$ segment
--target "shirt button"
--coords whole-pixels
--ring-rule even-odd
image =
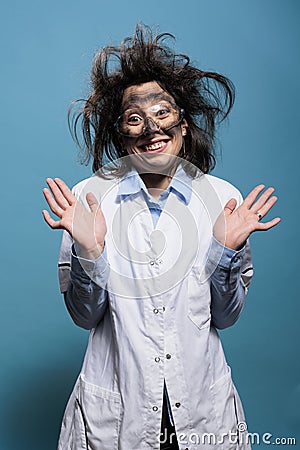
[[[160,357],[155,357],[155,362],[159,362],[160,361]]]
[[[182,405],[180,404],[182,403],[178,402],[174,404],[176,405],[175,406],[178,408]]]
[[[170,354],[166,354],[166,358],[169,359],[171,359],[171,355]]]
[[[158,314],[159,312],[160,311],[156,308],[153,309],[154,314]]]
[[[161,264],[162,264],[163,261],[161,259],[158,261],[160,265]]]
[[[165,308],[164,305],[162,309],[163,311],[164,312],[165,312]]]
[[[158,411],[158,407],[157,406],[154,406],[152,407],[153,411],[156,411],[154,412]]]

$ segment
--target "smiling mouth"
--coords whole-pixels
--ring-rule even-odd
[[[151,143],[142,146],[143,150],[149,152],[160,151],[164,150],[167,145],[169,141],[159,141],[157,142]]]

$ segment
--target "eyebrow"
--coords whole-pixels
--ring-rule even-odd
[[[130,95],[124,104],[122,110],[124,111],[130,107],[133,107],[140,106],[141,102],[143,104],[147,103],[151,101],[164,100],[169,102],[172,106],[176,106],[174,101],[172,97],[167,94],[161,93],[152,93],[142,97],[139,95]]]

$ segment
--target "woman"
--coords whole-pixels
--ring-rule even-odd
[[[229,183],[208,174],[215,162],[213,148],[216,124],[228,115],[234,100],[233,84],[224,76],[193,67],[186,56],[177,54],[163,42],[171,35],[164,34],[154,37],[148,27],[138,26],[133,37],[125,39],[120,47],[105,47],[96,56],[92,71],[92,92],[74,122],[75,137],[78,121],[82,117],[82,129],[87,162],[92,157],[94,176],[77,184],[71,191],[61,179],[47,179],[49,189],[44,189],[45,198],[58,220],[54,220],[47,211],[43,211],[44,219],[52,229],[65,229],[59,259],[59,277],[67,308],[76,324],[90,330],[90,338],[83,366],[65,411],[58,448],[62,450],[87,449],[209,449],[213,444],[216,449],[249,448],[246,437],[243,410],[228,368],[216,328],[231,327],[241,313],[253,271],[248,238],[254,231],[270,229],[279,223],[279,217],[264,223],[260,221],[277,201],[272,189],[259,184],[243,201],[238,190]]]

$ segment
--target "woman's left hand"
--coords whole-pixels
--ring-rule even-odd
[[[250,235],[255,231],[265,231],[277,225],[281,219],[277,217],[267,222],[259,222],[269,211],[277,201],[277,197],[273,196],[274,188],[270,187],[258,198],[259,194],[264,190],[265,185],[259,185],[252,190],[240,206],[236,208],[237,202],[234,198],[230,199],[225,206],[223,211],[217,219],[213,229],[214,237],[225,246],[232,249],[237,250],[243,246]]]

